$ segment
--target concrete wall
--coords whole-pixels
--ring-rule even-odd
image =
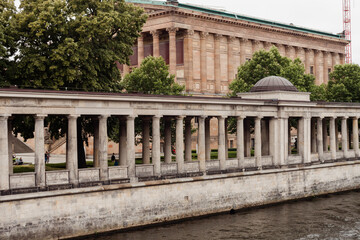
[[[298,169],[287,169],[265,170],[257,172],[250,172],[177,179],[143,183],[111,185],[56,191],[4,196],[0,196],[0,239],[56,239],[60,237],[70,237],[167,221],[242,208],[252,206],[266,204],[315,195],[359,188],[360,184],[360,161],[314,165]]]

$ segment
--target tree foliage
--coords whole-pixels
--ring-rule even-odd
[[[313,75],[307,74],[306,75],[304,66],[299,59],[292,60],[286,57],[281,56],[277,48],[273,46],[269,51],[261,50],[253,54],[253,58],[238,68],[237,76],[235,80],[230,84],[231,95],[236,95],[236,93],[249,91],[252,86],[258,81],[263,78],[269,76],[279,76],[283,77],[287,79],[291,82],[297,87],[299,91],[311,91],[314,86],[314,81],[315,79]]]
[[[16,35],[14,31],[14,27],[12,21],[15,14],[15,8],[13,0],[2,0],[0,3],[0,86],[7,86],[11,84],[9,78],[12,74],[8,71],[11,67],[12,63],[11,58],[14,54],[16,50],[15,49],[15,39]]]
[[[337,65],[334,67],[334,71],[330,73],[330,80],[328,84],[328,88],[327,97],[329,101],[346,102],[360,102],[360,66],[356,64],[346,64],[342,65]]]
[[[173,95],[180,95],[184,90],[184,86],[180,85],[175,82],[175,75],[169,75],[169,69],[162,57],[157,57],[149,56],[144,59],[139,68],[135,68],[132,72],[126,75],[123,81],[123,86],[127,92],[132,93],[156,94]]]
[[[116,61],[123,63],[128,62],[128,56],[132,54],[132,44],[136,39],[146,19],[142,9],[126,3],[122,0],[107,0],[101,1],[91,0],[87,1],[77,0],[55,0],[51,1],[37,0],[21,0],[19,10],[11,21],[17,37],[16,41],[17,53],[14,57],[16,72],[12,81],[19,86],[54,89],[72,89],[88,91],[118,91],[121,77],[116,65]]]

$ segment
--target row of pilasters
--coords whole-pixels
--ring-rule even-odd
[[[237,66],[234,65],[234,56],[236,55],[235,46],[240,45],[239,51],[240,57],[240,65],[244,64],[246,60],[251,58],[253,53],[261,49],[269,50],[272,45],[277,47],[282,55],[293,59],[300,58],[303,62],[307,73],[311,73],[315,75],[317,84],[328,83],[329,74],[329,69],[332,71],[335,65],[344,64],[345,55],[337,53],[324,51],[316,49],[285,45],[277,43],[244,38],[238,38],[234,36],[228,36],[215,33],[203,32],[199,32],[200,40],[200,73],[201,87],[202,91],[207,91],[207,71],[208,67],[207,56],[207,36],[213,33],[214,45],[214,69],[215,93],[220,93],[223,91],[221,87],[222,82],[221,75],[221,39],[226,37],[227,60],[228,64],[226,69],[229,83],[234,79]],[[186,92],[194,91],[193,86],[193,60],[194,48],[193,44],[194,38],[194,30],[186,29],[181,30],[184,35],[184,76],[186,84]],[[165,29],[167,33],[169,41],[169,69],[171,74],[176,74],[177,67],[176,56],[176,41],[179,28],[174,27],[170,27]],[[159,40],[159,36],[164,29],[150,31],[153,44],[153,56],[157,57],[160,56]],[[137,42],[138,52],[137,50],[138,67],[144,58],[144,36],[147,33],[142,33]],[[124,74],[129,73],[129,67],[124,65]]]

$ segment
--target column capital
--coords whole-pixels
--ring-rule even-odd
[[[220,41],[220,40],[223,35],[219,34],[214,34],[214,37],[215,41]]]
[[[305,48],[305,52],[308,53],[314,52],[313,51],[313,49],[307,48]]]
[[[289,50],[295,49],[294,48],[294,46],[288,45],[286,45],[285,48]]]
[[[256,45],[260,45],[261,41],[257,40],[252,40],[252,42]]]
[[[247,117],[245,116],[241,115],[236,117],[238,121],[239,120],[243,120]]]
[[[105,118],[106,119],[110,117],[110,115],[105,115],[107,114],[98,116],[98,119],[104,119]]]
[[[358,120],[360,118],[358,116],[357,116],[350,117],[354,120]]]
[[[272,45],[272,43],[270,42],[265,41],[264,43],[264,47],[270,48]]]
[[[7,120],[10,116],[11,118],[11,114],[0,114],[0,119],[5,120]]]
[[[82,115],[76,114],[71,114],[66,116],[68,117],[66,118],[71,119],[76,119],[80,117]]]
[[[200,115],[202,116],[198,116],[198,118],[205,119],[208,117],[204,115]]]
[[[154,115],[153,114],[152,119],[157,119],[158,118],[159,119],[163,116],[161,115]]]
[[[170,28],[166,28],[166,30],[169,34],[173,33],[171,34],[176,34],[176,33],[179,29],[180,28],[172,27],[168,27]]]
[[[248,38],[240,38],[240,42],[242,43],[246,43],[250,41],[249,40]]]
[[[176,120],[183,120],[185,117],[186,116],[180,115],[178,116],[176,116]]]
[[[46,114],[37,114],[33,117],[35,117],[35,119],[43,119],[41,120],[45,119],[45,117],[49,116]]]
[[[200,38],[202,39],[206,39],[206,37],[210,34],[207,32],[200,32]]]
[[[349,118],[348,116],[342,116],[341,119],[345,120]]]
[[[330,52],[324,51],[323,54],[324,57],[328,57],[330,54]]]
[[[224,120],[228,118],[229,117],[225,115],[221,115],[216,117],[219,119],[224,119]]]
[[[190,29],[187,29],[185,32],[185,37],[192,37],[194,34],[194,30]]]
[[[315,51],[314,49],[315,54],[319,55],[320,54],[324,51],[316,49]]]
[[[339,56],[339,53],[333,52],[331,52],[331,55],[334,57]]]
[[[235,42],[236,39],[238,39],[234,36],[228,36],[227,39],[228,39],[228,43],[230,43],[230,44]]]
[[[260,120],[264,117],[261,115],[259,115],[255,117],[255,120]]]
[[[160,33],[160,31],[158,30],[154,30],[150,31],[150,34],[154,37],[159,37]]]
[[[138,116],[136,115],[128,115],[127,117],[126,115],[126,120],[133,120]]]

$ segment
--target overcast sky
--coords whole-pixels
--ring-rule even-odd
[[[219,7],[232,12],[285,23],[292,23],[296,25],[328,32],[333,33],[339,33],[343,31],[342,6],[342,0],[220,0],[179,0],[180,3],[187,3],[213,7]],[[360,0],[351,0],[352,32],[352,56],[353,63],[360,64]]]

